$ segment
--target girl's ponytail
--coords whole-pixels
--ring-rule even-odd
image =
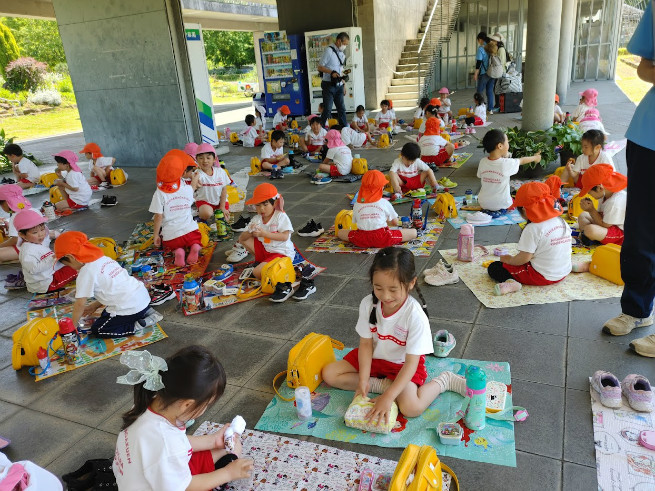
[[[372,296],[373,306],[370,314],[369,321],[370,325],[376,325],[377,323],[377,313],[376,315],[378,301],[379,301],[377,297],[374,292],[372,292]]]
[[[136,419],[146,411],[151,404],[157,392],[150,391],[144,388],[145,381],[134,386],[134,406],[128,411],[122,415],[123,423],[121,429],[121,431],[127,428],[136,421]]]

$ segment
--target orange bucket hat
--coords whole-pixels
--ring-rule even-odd
[[[431,99],[430,100],[430,105],[435,106],[441,106],[442,104],[440,98],[433,98]]]
[[[425,124],[425,131],[424,135],[428,136],[433,135],[440,135],[441,130],[440,123],[438,118],[428,118]]]
[[[275,208],[283,212],[283,199],[275,186],[269,183],[262,183],[254,189],[252,198],[246,201],[246,204],[251,205],[255,205],[271,199],[275,199]]]
[[[284,105],[279,108],[283,115],[288,115],[290,114],[290,110],[288,106],[286,105]]]
[[[555,199],[559,199],[561,195],[562,182],[559,176],[554,175],[545,180],[545,184],[549,187],[551,194]]]
[[[100,258],[104,255],[102,250],[90,242],[84,233],[77,231],[69,231],[61,234],[56,240],[54,246],[55,256],[59,259],[67,255],[71,255],[77,260],[83,263],[88,263],[96,260]]]
[[[558,216],[562,215],[562,210],[555,206],[557,199],[551,194],[551,190],[547,184],[539,182],[530,182],[521,186],[517,192],[514,202],[514,207],[523,207],[527,218],[532,222],[539,223]]]
[[[156,177],[158,190],[159,189],[166,193],[173,193],[180,189],[180,184],[181,178],[188,166],[197,167],[197,164],[193,158],[182,150],[174,149],[166,153],[157,166]]]
[[[593,164],[582,176],[582,187],[579,194],[581,196],[585,196],[594,187],[601,184],[610,191],[615,192],[621,191],[627,187],[627,177],[624,175],[614,171],[614,168],[609,164]]]
[[[91,142],[87,144],[86,144],[83,149],[79,152],[80,154],[91,153],[93,159],[98,159],[96,158],[102,157],[101,149],[100,148],[96,143]]]
[[[379,170],[369,170],[363,176],[357,198],[357,203],[371,203],[376,202],[382,199],[384,187],[387,185],[388,181],[387,177]]]

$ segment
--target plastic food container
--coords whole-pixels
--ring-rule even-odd
[[[438,432],[441,443],[447,445],[459,445],[461,441],[463,435],[463,431],[460,425],[456,423],[445,423],[443,422],[438,424]]]

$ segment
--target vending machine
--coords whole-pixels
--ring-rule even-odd
[[[357,106],[365,104],[362,40],[362,29],[358,27],[347,27],[345,28],[305,32],[305,42],[307,53],[307,73],[311,111],[316,112],[319,104],[322,100],[322,91],[321,87],[322,73],[318,72],[319,62],[326,48],[336,40],[336,36],[341,32],[349,33],[350,41],[345,51],[346,59],[344,70],[350,70],[349,79],[346,83],[345,106],[347,112],[354,112]]]
[[[304,39],[302,35],[287,35],[285,31],[276,31],[274,32],[265,32],[263,38],[259,40],[262,63],[267,115],[269,117],[274,116],[278,108],[285,104],[289,107],[291,116],[301,116],[309,114],[308,81],[305,73],[306,61]]]

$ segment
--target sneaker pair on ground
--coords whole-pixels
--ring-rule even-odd
[[[243,261],[249,254],[246,248],[241,244],[237,242],[233,246],[232,248],[227,250],[225,253],[227,257],[226,260],[231,263],[238,263]]]
[[[591,387],[600,394],[600,402],[605,406],[611,408],[620,408],[622,405],[622,393],[626,398],[628,403],[634,410],[644,412],[652,412],[654,407],[654,398],[651,386],[647,378],[641,375],[635,374],[627,375],[621,383],[613,373],[600,370],[595,372],[591,380]]]
[[[324,228],[322,227],[321,223],[317,223],[312,219],[305,224],[305,226],[298,230],[297,235],[304,237],[318,237],[324,232]]]
[[[622,312],[620,315],[606,322],[603,328],[603,332],[616,336],[626,335],[636,328],[645,327],[653,325],[653,313],[649,317],[641,318],[634,317]],[[641,356],[655,358],[655,333],[645,337],[636,339],[630,343],[630,347]]]
[[[160,305],[177,297],[172,287],[168,284],[160,283],[161,284],[150,285],[149,292],[151,300],[150,306],[155,306]]]
[[[284,173],[282,167],[278,167],[270,170],[270,179],[283,179],[284,177]]]
[[[440,286],[457,283],[459,281],[459,277],[452,265],[445,263],[441,258],[435,267],[433,267],[424,271],[424,278],[426,283],[433,286]]]
[[[332,179],[328,174],[320,172],[317,172],[311,179],[311,183],[317,185],[322,185],[327,184],[332,182]]]
[[[10,274],[5,278],[5,282],[4,287],[8,290],[17,289],[21,289],[26,288],[26,283],[23,275],[22,270],[19,270],[17,274]]]
[[[299,288],[294,292],[292,284],[288,282],[282,283],[277,283],[275,292],[269,297],[270,302],[281,303],[291,297],[295,300],[304,300],[312,294],[316,292],[316,288],[313,279],[301,278]]]
[[[439,185],[445,188],[454,188],[458,186],[459,185],[455,182],[446,177],[442,177],[438,182]]]
[[[108,489],[106,490],[118,489],[112,466],[113,464],[113,459],[93,459],[86,461],[84,465],[75,471],[63,475],[62,480],[66,483],[68,491],[81,491],[101,489]]]
[[[456,340],[452,333],[446,330],[440,330],[435,334],[433,342],[434,350],[434,355],[438,357],[447,357],[450,353],[456,346]]]
[[[115,206],[118,204],[116,196],[104,195],[101,201],[101,206]]]

